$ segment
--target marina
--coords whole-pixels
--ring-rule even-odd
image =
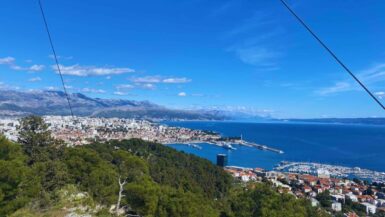
[[[273,170],[284,172],[297,173],[303,174],[320,175],[321,172],[323,175],[327,175],[331,177],[342,178],[356,178],[373,181],[374,182],[378,182],[385,183],[385,172],[381,172],[365,169],[358,167],[351,167],[341,166],[326,164],[306,162],[297,162],[281,161]]]

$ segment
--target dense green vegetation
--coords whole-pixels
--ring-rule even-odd
[[[44,122],[38,117],[28,117],[21,122],[19,143],[13,143],[1,136],[0,141],[0,216],[64,216],[71,211],[91,213],[96,216],[113,216],[109,210],[111,206],[117,204],[120,191],[123,195],[119,206],[128,212],[142,216],[173,216],[177,217],[198,216],[210,216],[233,217],[238,216],[275,217],[288,216],[308,217],[326,216],[322,210],[312,208],[308,201],[296,199],[291,195],[277,193],[276,189],[267,184],[254,184],[246,186],[236,182],[220,168],[201,158],[183,153],[162,145],[135,139],[124,141],[112,141],[108,143],[99,143],[78,147],[66,147],[63,143],[52,138]]]

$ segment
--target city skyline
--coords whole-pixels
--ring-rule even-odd
[[[95,1],[91,4],[76,1],[56,2],[42,1],[59,59],[67,88],[71,93],[78,92],[94,97],[146,100],[173,108],[218,108],[248,110],[265,115],[286,118],[337,117],[383,117],[384,113],[349,76],[314,40],[281,5],[279,1],[170,1],[166,3],[148,1],[136,2],[117,1],[107,4],[101,1]],[[287,1],[293,7],[383,103],[385,95],[385,46],[380,39],[385,36],[383,29],[385,22],[382,12],[385,8],[385,3],[378,1],[370,3],[349,0],[344,2],[322,1]],[[0,11],[3,15],[0,20],[3,25],[2,43],[0,45],[0,88],[27,91],[31,89],[62,90],[59,77],[56,73],[47,37],[37,2],[18,1],[5,2]]]

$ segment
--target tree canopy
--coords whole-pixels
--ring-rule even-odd
[[[312,217],[325,216],[324,212],[311,207],[309,201],[302,199],[295,199],[292,195],[278,193],[272,186],[265,184],[256,184],[252,186],[244,186],[236,182],[221,168],[206,160],[193,155],[183,153],[160,144],[134,139],[122,141],[114,141],[75,147],[65,147],[62,142],[53,139],[44,121],[39,117],[34,116],[22,119],[20,138],[16,144],[0,136],[0,216],[64,216],[62,210],[69,206],[67,199],[73,198],[68,192],[77,191],[82,194],[87,194],[87,203],[94,205],[96,216],[114,216],[108,210],[110,206],[117,203],[120,190],[122,195],[121,206],[128,212],[142,216],[160,217],[217,216],[225,217],[248,216],[265,217],[285,216]],[[122,190],[119,185],[119,179],[124,179],[125,183]],[[99,208],[94,204],[100,204]],[[82,206],[87,205],[82,202]]]

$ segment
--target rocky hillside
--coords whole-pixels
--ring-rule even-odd
[[[79,93],[72,93],[70,97],[71,104],[75,115],[82,116],[107,117],[134,118],[157,119],[165,119],[169,120],[176,119],[199,120],[222,120],[227,118],[221,113],[216,111],[184,110],[171,109],[145,101],[141,101],[114,99],[110,99],[92,98]],[[31,91],[25,92],[9,90],[0,90],[0,116],[23,116],[31,114],[40,115],[68,115],[70,114],[64,92],[58,91]]]

